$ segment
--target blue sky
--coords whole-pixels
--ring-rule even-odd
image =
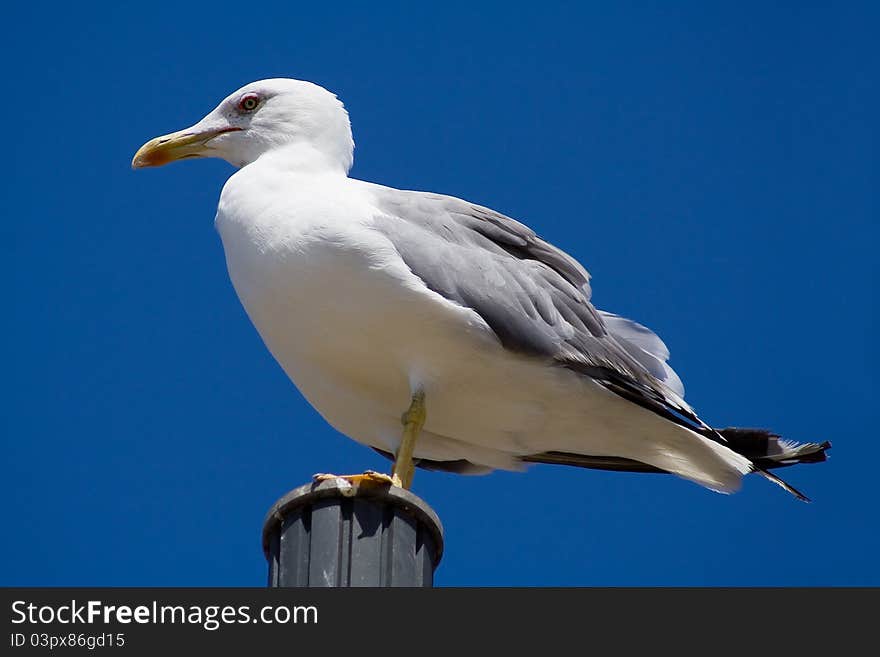
[[[723,497],[676,478],[538,466],[523,474],[498,473],[481,478],[418,472],[413,490],[433,506],[444,522],[448,546],[436,582],[445,585],[880,585],[877,474],[877,139],[877,7],[872,3],[581,3],[576,7],[544,2],[529,7],[447,2],[430,6],[214,2],[10,8],[5,25],[2,269],[9,293],[3,330],[2,519],[0,585],[263,585],[260,525],[270,503],[317,472],[388,468],[380,457],[331,430],[305,402],[260,342],[231,289],[213,219],[219,189],[233,170],[222,161],[185,162],[156,170],[131,172],[130,157],[146,139],[192,124],[231,91],[254,79],[281,76],[309,79],[338,93],[351,113],[356,143],[354,176],[388,185],[454,194],[513,215],[581,260],[593,275],[595,304],[644,322],[665,338],[692,405],[714,425],[764,426],[797,440],[833,440],[830,462],[782,472],[816,501],[803,505],[759,477],[748,477],[741,493]]]

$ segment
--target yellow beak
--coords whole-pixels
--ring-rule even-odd
[[[144,144],[135,154],[131,164],[133,169],[161,166],[180,159],[206,156],[205,144],[212,139],[223,133],[241,130],[241,128],[225,126],[221,128],[204,131],[195,131],[191,128],[155,138]]]

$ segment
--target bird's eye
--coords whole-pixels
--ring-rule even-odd
[[[253,111],[258,106],[260,101],[260,97],[256,94],[245,94],[240,100],[238,104],[239,110],[246,112]]]

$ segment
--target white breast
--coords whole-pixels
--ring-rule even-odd
[[[473,363],[485,349],[498,349],[497,340],[480,317],[471,311],[452,304],[429,290],[411,273],[387,239],[370,227],[373,211],[368,191],[345,178],[312,176],[307,180],[292,176],[257,174],[252,164],[235,175],[224,188],[216,221],[224,245],[229,273],[240,300],[269,350],[308,400],[334,427],[359,441],[392,449],[400,435],[400,415],[406,410],[413,387],[428,387],[438,379],[464,380],[461,363]],[[462,358],[462,350],[473,352]]]

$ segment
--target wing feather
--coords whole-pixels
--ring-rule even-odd
[[[391,241],[409,268],[433,291],[478,313],[494,331],[504,347],[517,352],[548,359],[599,381],[610,390],[666,418],[723,441],[719,435],[702,422],[684,401],[681,382],[666,362],[669,353],[662,341],[645,327],[624,318],[597,310],[591,303],[590,274],[577,260],[544,240],[524,224],[492,210],[453,197],[412,191],[384,190],[378,199],[379,211],[374,223]]]

